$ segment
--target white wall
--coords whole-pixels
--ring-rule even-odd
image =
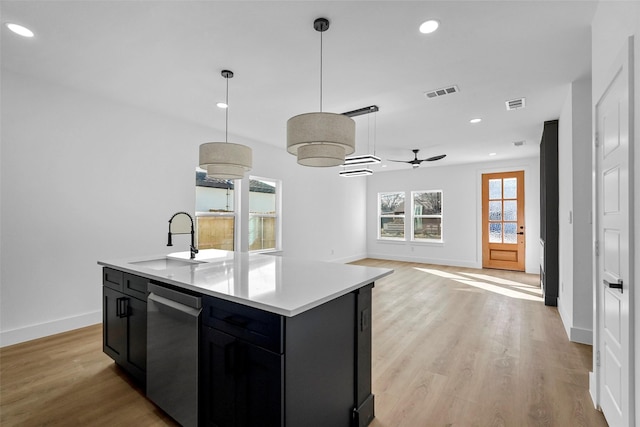
[[[540,246],[539,241],[539,158],[532,158],[513,161],[498,161],[469,165],[432,166],[375,174],[367,178],[367,224],[368,236],[367,249],[370,257],[414,262],[420,262],[477,268],[482,268],[481,190],[482,186],[481,175],[487,173],[520,170],[525,170],[525,203],[526,271],[530,273],[539,273]],[[429,190],[443,190],[443,243],[426,243],[387,241],[377,240],[378,219],[377,194],[381,192]]]
[[[199,143],[222,138],[222,133],[56,85],[4,71],[1,77],[2,103],[1,183],[0,342],[2,346],[101,322],[101,271],[96,260],[188,250],[188,238],[175,238],[173,248],[166,248],[167,221],[174,212],[182,210],[193,213],[195,205],[194,173]],[[283,248],[286,255],[336,261],[348,261],[366,256],[364,181],[339,178],[335,168],[319,170],[300,166],[285,150],[250,141],[236,141],[253,147],[254,153],[253,175],[282,179],[284,221]]]
[[[640,150],[639,142],[640,118],[640,2],[626,2],[600,1],[592,23],[592,86],[593,102],[596,102],[606,84],[606,76],[612,63],[620,51],[626,39],[631,35],[635,35],[634,68],[635,87],[634,92],[634,125],[633,158],[635,197],[633,226],[637,237],[640,229]],[[632,286],[635,297],[632,307],[631,317],[634,322],[635,352],[635,403],[636,425],[640,425],[640,314],[638,310],[640,306],[640,290],[637,285],[640,281],[640,239],[635,238],[634,254],[635,262],[635,269]]]
[[[559,215],[559,286],[558,309],[568,336],[573,341],[588,344],[592,343],[593,302],[592,287],[592,252],[591,195],[591,76],[586,76],[571,83],[559,120]]]

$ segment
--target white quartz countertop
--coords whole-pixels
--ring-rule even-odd
[[[189,261],[189,252],[181,252],[172,254],[103,261],[98,261],[98,264],[204,294],[235,302],[274,313],[291,317],[360,288],[392,273],[391,269],[371,267],[307,260],[262,254],[254,254],[216,250],[201,250],[193,261]]]

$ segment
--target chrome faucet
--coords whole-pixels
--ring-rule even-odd
[[[175,218],[180,215],[185,215],[189,218],[190,224],[191,243],[190,246],[190,258],[195,260],[195,254],[197,254],[198,250],[195,246],[195,242],[194,223],[193,218],[188,213],[184,212],[177,212],[170,218],[169,222],[168,241],[167,246],[173,246],[172,241],[172,234],[189,234],[189,231],[184,231],[181,229],[172,232],[172,223]]]

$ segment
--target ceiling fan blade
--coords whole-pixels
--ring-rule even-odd
[[[423,160],[426,161],[436,161],[441,159],[447,156],[445,155],[447,154],[442,154],[444,155],[440,155],[434,156]]]
[[[396,160],[388,159],[388,161],[397,162],[407,163],[411,163],[412,161]]]

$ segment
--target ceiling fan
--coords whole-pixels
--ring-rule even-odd
[[[397,162],[401,162],[411,164],[413,168],[415,168],[419,167],[422,162],[426,161],[430,162],[439,160],[447,156],[446,155],[446,154],[439,155],[431,157],[424,159],[418,159],[418,155],[419,149],[413,149],[414,157],[414,159],[405,161],[406,160],[392,160],[390,159],[389,161]]]

